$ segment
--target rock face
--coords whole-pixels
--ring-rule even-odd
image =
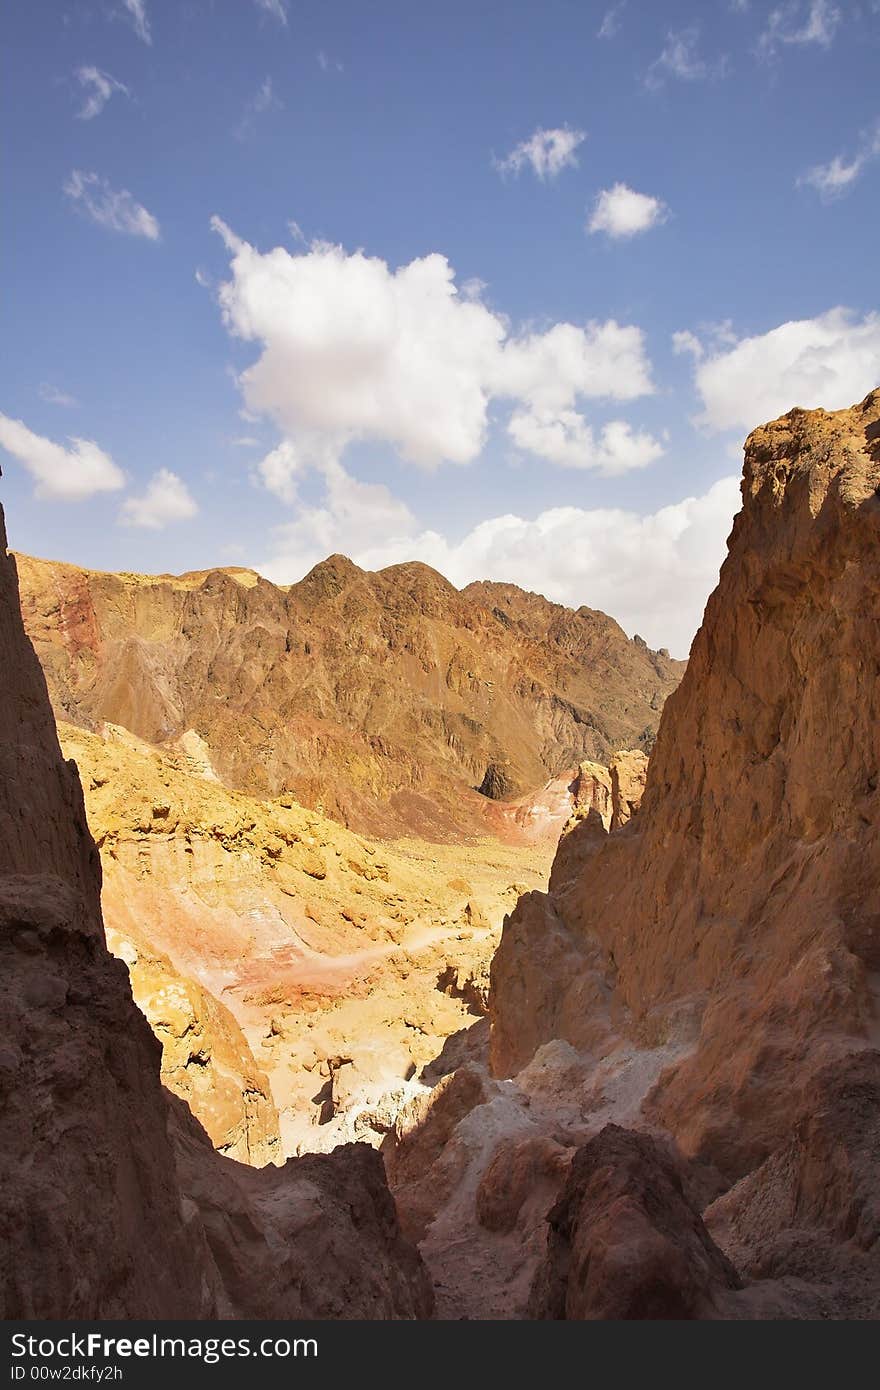
[[[796,411],[753,433],[746,444],[742,513],[736,518],[718,588],[710,599],[684,680],[664,710],[639,815],[619,831],[584,842],[580,868],[546,900],[527,895],[506,927],[493,968],[493,1060],[499,1074],[514,1072],[537,1043],[554,1036],[591,1049],[622,1033],[649,1045],[678,1040],[688,1053],[660,1078],[647,1111],[678,1138],[686,1152],[710,1160],[732,1180],[752,1169],[786,1138],[801,1108],[803,1088],[815,1068],[863,1043],[873,1015],[871,980],[880,960],[880,799],[880,682],[880,394],[838,413]]]
[[[4,1318],[423,1316],[430,1310],[431,1294],[418,1254],[401,1236],[379,1156],[363,1147],[258,1170],[244,1167],[216,1154],[203,1130],[159,1082],[159,1047],[133,1002],[125,967],[105,947],[101,922],[99,861],[85,818],[77,771],[60,754],[44,680],[22,628],[14,562],[7,554],[0,515],[0,950],[2,957],[0,1073],[0,1231],[5,1255],[0,1272],[0,1312]]]
[[[22,556],[18,558],[25,623],[43,665],[57,717],[93,729],[109,721],[156,745],[190,740],[227,785],[264,798],[292,790],[297,800],[365,833],[460,838],[463,831],[484,832],[492,802],[533,791],[588,758],[603,759],[617,747],[649,745],[665,698],[680,680],[684,664],[629,640],[612,618],[584,607],[574,612],[510,585],[475,584],[460,592],[435,572],[417,562],[367,574],[342,556],[333,556],[286,590],[246,570],[219,570],[176,577],[102,574]]]
[[[490,975],[491,1061],[496,1077],[513,1077],[518,1091],[558,1057],[557,1091],[589,1135],[550,1219],[550,1235],[531,1303],[535,1315],[578,1317],[648,1315],[751,1317],[876,1317],[880,1303],[880,1244],[876,1168],[880,1122],[880,1054],[876,1053],[880,917],[880,391],[849,411],[795,411],[753,433],[746,443],[743,504],[683,682],[664,709],[638,815],[609,831],[596,805],[562,840],[547,894],[527,893],[507,920]],[[645,1127],[670,1135],[702,1177],[704,1201],[726,1187],[703,1215],[662,1171]],[[621,1113],[630,1131],[591,1131]],[[738,1291],[719,1250],[738,1268],[747,1285]]]
[[[686,1195],[673,1158],[652,1137],[609,1125],[575,1154],[561,1197],[548,1216],[549,1232],[546,1258],[537,1274],[530,1301],[530,1315],[537,1318],[575,1320],[690,1319],[719,1317],[727,1294],[742,1287],[738,1273],[708,1234],[699,1212]]]

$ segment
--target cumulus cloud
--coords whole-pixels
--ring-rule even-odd
[[[511,416],[507,432],[517,446],[560,466],[596,470],[603,475],[612,476],[648,466],[664,453],[662,445],[648,433],[634,430],[628,422],[618,420],[607,422],[597,436],[581,414],[575,411],[561,409],[555,413],[517,411]]]
[[[147,45],[152,45],[152,38],[145,0],[122,0],[123,7],[128,15],[133,28],[139,39]]]
[[[872,161],[880,156],[880,121],[872,130],[862,135],[859,147],[850,160],[838,154],[828,163],[814,166],[797,179],[798,186],[812,186],[824,201],[832,201],[848,191]]]
[[[672,333],[672,347],[675,355],[691,355],[695,360],[699,360],[704,354],[704,346],[694,333],[689,330],[681,330]]]
[[[160,529],[170,523],[186,520],[196,515],[198,508],[182,479],[170,470],[163,468],[155,473],[142,496],[126,498],[120,512],[120,520],[123,524],[152,529]]]
[[[739,505],[738,478],[724,477],[702,496],[688,498],[646,516],[622,509],[555,508],[529,519],[510,514],[494,516],[478,524],[457,542],[435,531],[418,530],[411,515],[382,488],[352,491],[349,478],[340,474],[338,489],[317,508],[304,509],[293,523],[276,529],[276,552],[257,568],[280,584],[297,580],[329,552],[342,549],[364,568],[373,570],[417,558],[437,569],[459,587],[479,578],[513,582],[574,608],[584,604],[611,613],[631,636],[638,631],[653,647],[666,646],[677,656],[686,656],[706,600],[716,582],[732,520]]]
[[[789,0],[769,13],[766,26],[759,39],[758,48],[760,54],[765,57],[773,57],[781,46],[816,44],[825,48],[830,47],[843,17],[840,9],[828,0],[810,0],[806,4],[799,0]]]
[[[97,174],[74,170],[64,185],[64,192],[74,205],[97,224],[122,233],[157,241],[161,235],[158,220],[126,190],[113,190],[107,179]]]
[[[576,151],[586,138],[586,132],[565,127],[550,129],[539,128],[529,137],[521,142],[502,159],[493,161],[499,172],[517,175],[526,167],[530,167],[540,180],[553,179],[566,167],[576,167],[578,163]]]
[[[260,357],[238,377],[249,414],[270,416],[283,432],[285,453],[272,464],[290,478],[303,467],[322,466],[357,438],[390,443],[404,459],[430,469],[445,461],[464,465],[478,457],[487,436],[489,404],[494,400],[510,401],[519,423],[507,427],[523,439],[523,415],[534,416],[527,446],[545,458],[548,432],[586,440],[586,423],[568,417],[585,399],[632,400],[654,390],[641,329],[616,323],[556,324],[545,331],[518,335],[473,292],[469,298],[459,294],[451,267],[442,255],[434,253],[393,270],[382,260],[319,242],[300,254],[278,247],[264,255],[214,219],[231,255],[231,278],[219,288],[219,302],[230,333],[260,344]],[[647,437],[625,433],[615,421],[577,466],[614,469],[643,466]]]
[[[666,206],[659,198],[637,192],[620,182],[598,194],[588,225],[588,232],[593,233],[602,232],[614,239],[625,239],[646,231],[666,220],[668,213]]]
[[[68,408],[75,408],[79,406],[79,401],[72,395],[59,389],[50,383],[45,382],[40,384],[39,391],[40,397],[48,403]]]
[[[0,446],[20,462],[36,482],[35,494],[38,498],[56,501],[79,501],[99,492],[117,490],[125,485],[124,474],[109,455],[93,441],[72,437],[66,447],[33,432],[22,421],[0,414]]]
[[[283,26],[287,26],[287,5],[286,0],[253,0],[257,8],[275,19]]]
[[[665,44],[659,55],[650,66],[645,77],[645,83],[650,89],[657,90],[670,78],[689,82],[705,80],[723,70],[723,60],[711,66],[702,56],[699,50],[700,31],[696,25],[683,30],[667,32]]]
[[[109,74],[93,66],[82,66],[76,70],[76,76],[85,93],[82,107],[77,114],[79,119],[89,120],[98,116],[115,93],[130,95],[127,87]]]
[[[845,308],[837,307],[814,318],[786,322],[766,333],[742,339],[729,349],[711,351],[695,364],[695,380],[704,408],[698,421],[713,430],[751,428],[794,407],[836,409],[849,406],[880,384],[880,314],[870,313],[861,319]]]

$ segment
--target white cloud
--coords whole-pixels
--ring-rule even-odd
[[[68,448],[33,432],[21,421],[0,414],[0,445],[23,465],[36,481],[35,494],[38,498],[61,501],[79,501],[101,491],[117,490],[125,485],[124,474],[111,458],[93,441],[74,437],[69,439]]]
[[[645,79],[646,86],[655,90],[663,86],[666,80],[671,77],[684,81],[697,81],[704,80],[723,71],[724,59],[711,67],[699,52],[699,29],[695,25],[683,30],[667,32],[665,44],[660,54],[649,67]]]
[[[703,345],[693,332],[689,330],[682,330],[672,333],[672,344],[674,355],[680,355],[689,354],[697,361],[703,356],[704,350]]]
[[[551,129],[538,128],[529,138],[519,143],[504,159],[492,161],[500,172],[518,175],[528,164],[539,179],[555,178],[566,167],[576,167],[578,163],[576,151],[586,138],[586,132],[566,127]]]
[[[248,414],[273,418],[292,452],[272,464],[290,478],[300,468],[324,466],[355,439],[373,439],[392,445],[404,459],[430,469],[444,461],[466,465],[478,456],[487,437],[489,402],[502,398],[538,417],[544,433],[585,399],[631,400],[654,390],[641,329],[616,323],[556,324],[545,331],[515,336],[508,323],[479,300],[458,294],[452,269],[442,254],[431,254],[392,271],[384,261],[320,242],[299,254],[278,246],[264,255],[213,219],[230,252],[232,278],[221,286],[218,297],[227,327],[235,336],[261,344],[260,356],[239,378]],[[618,466],[628,456],[640,467],[644,444],[637,449],[616,430],[590,452],[594,467],[609,467],[614,447]]]
[[[789,0],[770,12],[765,29],[759,38],[758,51],[764,57],[773,57],[780,45],[804,45],[814,43],[826,48],[830,46],[843,17],[840,9],[828,0],[811,0],[805,4],[798,0]]]
[[[163,468],[154,474],[142,496],[126,498],[120,513],[120,520],[123,524],[159,530],[170,523],[188,519],[196,515],[198,508],[182,479],[170,470]]]
[[[862,136],[859,147],[855,155],[849,161],[838,154],[829,163],[814,166],[797,179],[797,185],[813,187],[824,201],[831,201],[847,192],[861,175],[867,165],[880,156],[880,121],[872,130]]]
[[[77,114],[79,119],[90,120],[99,115],[113,95],[117,92],[127,96],[129,92],[127,87],[109,74],[93,66],[83,66],[76,70],[76,76],[80,84],[85,90],[84,104]]]
[[[625,7],[627,0],[621,0],[621,2],[613,6],[605,12],[599,29],[596,36],[601,39],[613,39],[620,30],[620,18]]]
[[[627,422],[617,420],[607,423],[597,438],[592,428],[577,411],[561,410],[555,413],[517,411],[511,416],[507,432],[517,446],[562,467],[597,470],[600,474],[611,476],[646,467],[660,457],[664,451],[662,445],[648,433],[633,430]]]
[[[713,430],[753,427],[758,422],[774,418],[794,407],[836,409],[847,407],[880,384],[880,314],[870,313],[860,320],[840,306],[812,319],[786,322],[764,334],[742,339],[729,349],[712,352],[695,365],[695,382],[705,407],[698,421]]]
[[[74,170],[64,185],[64,191],[74,205],[81,209],[96,223],[109,229],[155,241],[159,239],[160,229],[157,219],[135,200],[127,190],[113,190],[107,179],[97,174]]]
[[[79,402],[74,396],[63,391],[51,384],[44,382],[39,386],[39,393],[42,399],[48,403],[68,408],[75,408],[79,406]]]
[[[628,238],[648,230],[666,220],[668,213],[666,206],[659,198],[637,192],[620,181],[609,189],[602,190],[597,196],[588,226],[589,233],[605,232],[609,237],[616,239]]]
[[[244,139],[252,133],[255,124],[255,120],[258,115],[270,109],[282,109],[283,103],[274,90],[272,78],[268,75],[263,81],[254,96],[246,103],[243,115],[234,133],[238,139]]]
[[[286,0],[254,0],[256,7],[274,18],[283,26],[287,26],[287,5]]]
[[[320,508],[302,510],[296,521],[275,531],[276,553],[256,568],[280,584],[295,581],[331,551],[341,550],[370,571],[417,558],[437,569],[459,587],[479,578],[513,582],[575,608],[583,604],[611,613],[631,636],[638,631],[653,647],[666,646],[677,656],[685,656],[708,596],[715,585],[732,519],[739,506],[738,478],[724,477],[700,497],[691,497],[646,516],[619,509],[556,508],[528,519],[508,514],[485,519],[456,543],[435,531],[418,531],[410,514],[383,489],[367,490],[366,497],[351,489],[351,480],[342,474]]]
[[[327,55],[324,50],[320,50],[317,55],[317,61],[322,71],[326,73],[330,71],[334,71],[340,73],[344,71],[343,64]]]
[[[145,0],[122,0],[123,6],[130,18],[133,27],[139,39],[147,45],[152,45],[152,38]]]

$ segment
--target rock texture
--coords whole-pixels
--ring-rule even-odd
[[[656,1275],[673,1270],[672,1287],[656,1285],[681,1315],[741,1317],[876,1317],[880,1309],[876,1156],[880,1105],[877,974],[880,954],[880,391],[848,411],[795,411],[753,433],[746,443],[743,504],[684,679],[664,709],[638,814],[611,832],[595,804],[562,840],[547,894],[527,893],[507,921],[491,971],[491,1065],[518,1092],[535,1081],[549,1067],[558,1101],[589,1138],[550,1221],[550,1236],[532,1310],[550,1316],[624,1316],[626,1307],[648,1309]],[[705,1227],[668,1190],[654,1209],[658,1168],[645,1128],[671,1136],[702,1176],[703,1204],[727,1187],[705,1212]],[[601,1123],[617,1119],[635,1132],[601,1140],[593,1139]],[[737,1291],[719,1262],[718,1249],[738,1268],[747,1285]]]
[[[686,1152],[709,1159],[733,1180],[763,1160],[787,1135],[803,1103],[802,1088],[817,1066],[863,1042],[873,1019],[872,976],[879,962],[880,876],[878,855],[880,750],[880,559],[880,395],[836,413],[796,411],[751,434],[746,446],[742,512],[736,519],[718,589],[710,599],[684,680],[664,711],[639,815],[616,833],[582,837],[581,867],[546,900],[527,895],[506,928],[493,968],[493,1062],[499,1074],[514,1072],[539,1041],[556,1036],[592,1049],[621,1031],[650,1044],[673,1038],[690,1041],[689,1054],[663,1075],[650,1100],[650,1114],[678,1137]]]
[[[515,847],[488,840],[457,848],[408,840],[384,843],[366,839],[297,804],[290,795],[266,802],[227,789],[207,772],[195,749],[158,751],[114,725],[94,734],[61,722],[61,748],[79,766],[91,832],[100,848],[103,871],[103,910],[109,946],[129,966],[134,996],[163,1046],[162,1080],[188,1103],[218,1148],[230,1156],[259,1165],[297,1152],[327,1150],[347,1138],[380,1144],[397,1111],[418,1088],[418,1075],[442,1052],[445,1042],[486,1013],[489,967],[504,919],[523,887],[546,884],[550,842]]]
[[[5,1318],[426,1316],[431,1295],[418,1254],[401,1236],[379,1156],[365,1147],[256,1170],[220,1157],[181,1102],[167,1096],[159,1079],[159,1047],[132,1000],[126,968],[107,951],[102,934],[98,853],[88,832],[76,768],[61,758],[43,676],[22,628],[14,561],[7,554],[0,514],[0,950],[3,960],[0,1000],[0,1236],[5,1254],[0,1271],[0,1313]]]
[[[297,800],[367,834],[423,834],[453,840],[497,826],[491,803],[531,793],[587,758],[602,759],[619,747],[650,746],[664,700],[680,679],[684,664],[629,640],[613,619],[587,608],[572,611],[510,585],[474,584],[460,593],[440,575],[417,562],[367,574],[342,556],[333,556],[286,590],[246,570],[219,570],[176,577],[103,574],[19,556],[24,621],[41,659],[57,717],[90,728],[114,722],[154,745],[189,740],[227,785],[263,797],[292,791]]]
[[[738,1272],[709,1236],[698,1210],[685,1193],[680,1173],[671,1155],[652,1137],[609,1124],[575,1154],[561,1197],[550,1212],[547,1254],[537,1274],[530,1301],[530,1314],[535,1318],[577,1320],[689,1319],[718,1317],[728,1293],[742,1286]]]

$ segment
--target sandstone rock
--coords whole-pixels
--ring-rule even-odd
[[[670,1049],[669,1064],[646,1104],[645,1115],[674,1134],[687,1154],[709,1160],[733,1182],[787,1141],[811,1074],[864,1039],[873,1017],[869,975],[877,969],[880,899],[878,781],[880,774],[880,689],[871,674],[880,663],[880,455],[880,392],[848,411],[795,411],[752,434],[746,445],[742,511],[735,522],[718,588],[710,598],[683,682],[664,708],[639,814],[620,829],[594,842],[548,903],[530,894],[508,920],[492,969],[492,1064],[500,1074],[514,1072],[541,1041],[560,1036],[581,1049],[594,1046],[598,1020],[645,1046]]]
[[[626,824],[639,808],[646,784],[648,756],[642,750],[621,750],[614,754],[609,763],[612,811],[609,829],[614,830]]]
[[[726,1295],[742,1286],[736,1270],[712,1241],[700,1216],[686,1196],[676,1163],[656,1140],[610,1124],[574,1155],[563,1193],[550,1213],[547,1253],[532,1290],[529,1313],[536,1318],[579,1320],[662,1319],[715,1318],[721,1313]]]
[[[0,1071],[3,1124],[0,1128],[0,1316],[51,1319],[348,1316],[413,1317],[430,1313],[431,1293],[418,1254],[401,1236],[379,1156],[366,1149],[256,1170],[220,1157],[184,1105],[161,1088],[159,1046],[132,1000],[126,968],[105,947],[101,918],[99,860],[87,827],[76,769],[61,758],[44,679],[22,628],[14,562],[7,552],[0,512]]]
[[[508,585],[473,585],[460,592],[427,566],[413,563],[367,574],[342,556],[330,557],[298,584],[281,589],[246,570],[215,570],[179,576],[107,575],[20,556],[24,620],[43,664],[57,716],[93,730],[109,721],[152,743],[172,747],[190,760],[190,770],[260,798],[294,792],[297,800],[369,835],[420,835],[460,841],[462,830],[484,834],[500,798],[539,788],[586,758],[606,757],[614,748],[633,743],[680,678],[684,665],[631,644],[613,619],[583,607],[576,613]],[[473,790],[485,778],[486,797]]]
[[[571,1161],[572,1152],[549,1136],[541,1134],[529,1136],[500,1145],[481,1179],[477,1190],[476,1203],[477,1218],[482,1226],[491,1231],[506,1233],[513,1229],[525,1200],[534,1198],[541,1184],[546,1182],[548,1192],[558,1187]]]

